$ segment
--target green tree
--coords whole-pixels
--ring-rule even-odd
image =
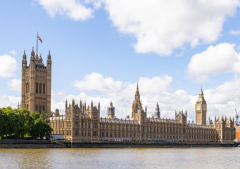
[[[4,125],[5,121],[6,123],[5,118],[6,120],[6,115],[4,111],[2,111],[4,110],[0,108],[0,134],[1,138],[3,138],[5,133],[4,128],[5,123]]]
[[[49,119],[49,117],[44,111],[41,115],[37,112],[33,112],[30,116],[30,112],[26,109],[13,109],[10,107],[6,107],[8,108],[0,108],[0,135],[2,139],[5,136],[10,136],[14,134],[16,139],[17,138],[23,138],[27,134],[31,135],[32,137],[36,139],[38,137],[42,138],[47,135],[50,135],[53,130],[48,123]]]
[[[24,135],[28,133],[29,133],[30,128],[29,127],[29,123],[31,119],[30,118],[30,112],[26,109],[14,109],[13,111],[13,115],[12,119],[13,123],[13,133],[14,133],[16,138],[24,138]]]
[[[51,130],[52,132],[53,130],[48,123],[40,118],[36,119],[38,120],[35,120],[33,127],[32,125],[31,135],[35,140],[37,137],[41,137],[39,138],[43,139],[43,137],[51,134]]]
[[[43,111],[44,112],[41,112],[40,118],[48,123],[50,122],[49,119],[49,115],[47,114]]]
[[[14,131],[16,120],[16,115],[14,113],[12,108],[10,107],[6,107],[8,108],[3,108],[5,114],[4,125],[4,135],[5,135],[8,136],[6,135],[12,136],[10,135],[15,134]]]

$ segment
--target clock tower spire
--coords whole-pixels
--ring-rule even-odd
[[[201,89],[199,93],[198,100],[197,100],[195,105],[196,119],[196,124],[201,125],[206,125],[206,120],[207,106],[206,102],[204,98],[204,94],[202,90],[202,86],[201,85]]]

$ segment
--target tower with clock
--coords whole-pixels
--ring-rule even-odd
[[[204,98],[204,94],[202,90],[202,86],[201,88],[198,99],[196,102],[195,106],[196,118],[196,124],[201,125],[206,125],[206,118],[207,108],[207,104]]]

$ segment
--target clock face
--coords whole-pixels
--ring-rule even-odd
[[[200,110],[200,105],[198,105],[197,108],[197,110]]]
[[[203,109],[206,110],[206,106],[204,104]]]

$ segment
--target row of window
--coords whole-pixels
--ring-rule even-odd
[[[115,125],[101,124],[101,129],[109,129],[114,130],[112,129],[118,130],[116,129],[120,130],[122,130],[120,129],[124,130],[124,126],[122,125]],[[140,129],[140,127],[138,126],[130,126],[126,125],[125,129],[126,127],[126,130],[131,129],[129,130],[139,131]]]
[[[43,83],[36,83],[36,93],[42,94],[40,93],[45,94],[45,83],[41,84]]]
[[[102,135],[100,136],[105,137],[139,137],[139,133],[122,133],[122,135],[119,131],[119,133],[115,132],[108,132],[110,133],[106,132],[102,132]]]
[[[81,131],[81,136],[90,136],[90,132],[85,132],[87,131],[83,132],[85,131]],[[97,131],[93,131],[93,136],[97,136]],[[78,136],[78,131],[75,131],[75,136]]]
[[[124,130],[124,129],[132,131],[132,130],[135,131],[139,131],[140,129],[140,127],[138,126],[131,126],[125,125],[127,126],[119,125],[115,125],[101,124],[101,129],[121,130],[121,129]],[[181,130],[177,128],[165,128],[149,127],[142,127],[142,131],[144,131],[146,129],[147,132],[168,132],[179,133]],[[190,130],[192,129],[186,131],[189,133],[199,133],[210,134],[214,134],[214,131],[212,130],[207,130],[202,132],[202,130]],[[185,129],[183,129],[183,133],[185,133]]]
[[[39,112],[41,115],[41,112],[45,112],[45,106],[43,105],[35,105],[35,111]]]
[[[215,136],[205,136],[201,137],[200,135],[190,135],[185,137],[183,134],[183,136],[164,134],[163,135],[155,134],[146,133],[146,137],[149,138],[173,138],[177,139],[181,138],[192,139],[210,139],[212,140],[218,138]],[[129,133],[111,132],[101,132],[101,137],[138,137],[141,135],[138,133]],[[91,132],[89,131],[81,131],[81,136],[84,137],[91,136]],[[65,134],[63,130],[63,134],[71,135],[71,131],[69,129]],[[79,131],[75,131],[75,136],[79,136]],[[93,131],[93,136],[97,136],[97,131]],[[142,133],[142,137],[144,137],[144,133]],[[56,131],[55,134],[57,134]]]

